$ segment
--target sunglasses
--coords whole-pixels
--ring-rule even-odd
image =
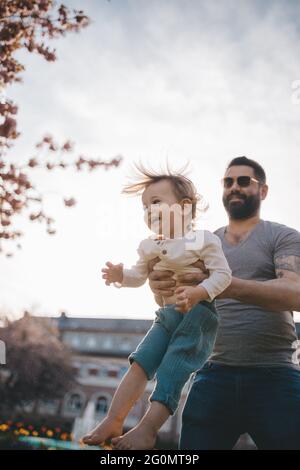
[[[249,186],[250,185],[252,181],[258,183],[260,182],[256,179],[252,177],[248,176],[238,176],[237,178],[229,177],[224,177],[221,181],[222,184],[224,188],[228,189],[232,187],[234,183],[234,181],[237,181],[237,183],[239,186],[244,188]]]

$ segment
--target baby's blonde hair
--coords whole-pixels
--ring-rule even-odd
[[[208,208],[208,204],[204,202],[203,196],[197,193],[196,187],[191,180],[184,175],[188,164],[184,167],[177,171],[171,170],[168,164],[165,170],[160,172],[146,167],[140,163],[138,164],[134,163],[134,176],[129,183],[125,185],[122,191],[123,194],[132,195],[141,195],[144,191],[147,188],[152,184],[164,180],[169,181],[175,196],[179,202],[185,199],[190,199],[192,206],[192,220],[196,219],[197,211],[200,201],[202,204],[201,211],[205,212]]]

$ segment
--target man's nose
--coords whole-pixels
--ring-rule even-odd
[[[238,183],[237,180],[234,180],[233,184],[230,189],[231,189],[231,192],[236,190],[240,190],[241,188]]]

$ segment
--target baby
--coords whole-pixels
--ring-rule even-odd
[[[195,220],[197,205],[199,198],[192,182],[184,176],[169,171],[164,174],[159,174],[140,167],[139,172],[139,180],[126,186],[123,192],[129,194],[141,194],[145,213],[145,221],[154,234],[141,242],[138,248],[139,259],[131,269],[124,269],[122,264],[114,265],[108,261],[102,272],[107,285],[113,283],[119,287],[139,287],[146,282],[148,275],[148,262],[158,257],[160,261],[154,265],[154,269],[173,271],[175,280],[177,275],[199,269],[189,266],[201,258],[209,272],[209,277],[197,286],[180,286],[175,289],[174,295],[163,298],[163,307],[159,308],[152,326],[137,348],[129,357],[130,366],[123,378],[116,391],[106,417],[94,430],[83,438],[84,444],[97,445],[109,440],[115,449],[152,449],[155,445],[157,434],[162,425],[177,409],[182,389],[192,373],[201,368],[208,359],[212,351],[217,331],[218,319],[214,304],[214,298],[225,290],[231,282],[231,271],[222,250],[219,238],[206,230],[194,230],[192,225]],[[156,386],[149,400],[150,406],[139,424],[123,436],[123,424],[132,407],[142,395],[147,383],[156,375]]]

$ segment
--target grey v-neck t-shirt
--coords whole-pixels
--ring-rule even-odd
[[[292,312],[288,311],[278,312],[268,311],[255,305],[247,304],[231,299],[215,300],[220,319],[219,328],[213,352],[209,360],[228,366],[281,366],[288,365],[292,367],[299,368],[296,351],[297,345],[297,336]],[[274,261],[278,256],[291,255],[300,256],[300,233],[296,230],[275,222],[260,220],[245,240],[234,246],[224,238],[225,226],[214,232],[221,240],[224,253],[234,276],[246,280],[266,281],[276,278]]]

